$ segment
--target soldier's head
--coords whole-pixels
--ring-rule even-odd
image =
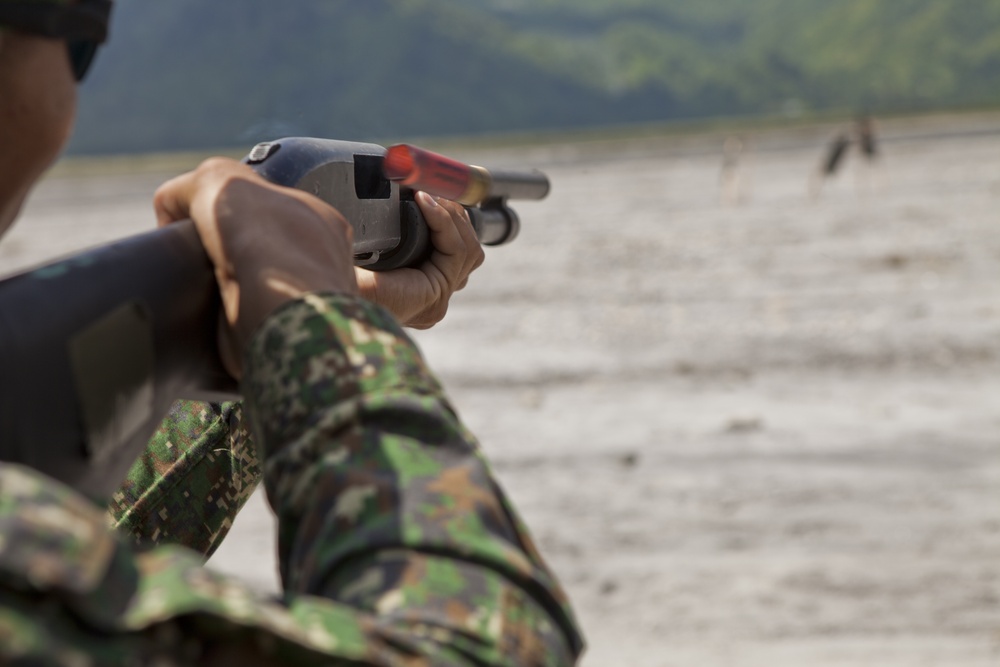
[[[106,39],[111,0],[0,0],[0,235],[11,225],[32,186],[58,155],[69,137],[75,113],[76,94],[75,85],[87,72],[98,46]]]

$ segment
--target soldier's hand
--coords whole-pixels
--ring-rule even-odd
[[[485,255],[473,229],[465,208],[457,203],[432,197],[422,192],[417,194],[416,200],[428,224],[433,251],[427,261],[418,268],[403,268],[385,272],[374,272],[356,267],[356,277],[362,296],[386,308],[405,326],[421,329],[429,328],[441,320],[446,314],[451,296],[466,285],[470,274],[483,263]]]
[[[271,184],[245,165],[229,159],[214,158],[204,162],[195,170],[172,179],[159,188],[153,200],[159,226],[188,218],[194,220],[203,245],[214,266],[222,298],[224,324],[220,338],[220,353],[227,368],[235,377],[240,378],[242,354],[254,332],[271,312],[286,302],[310,292],[358,293],[352,254],[353,237],[351,227],[335,209],[308,193]]]

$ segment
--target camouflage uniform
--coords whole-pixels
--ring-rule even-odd
[[[202,555],[172,544],[139,551],[106,526],[105,513],[67,488],[29,469],[0,464],[0,662],[65,665],[188,664],[562,665],[572,663],[583,645],[564,595],[489,470],[470,434],[464,429],[413,344],[385,311],[354,296],[313,295],[286,305],[266,321],[248,350],[243,390],[269,500],[278,517],[280,570],[285,593],[281,600],[265,600],[238,582],[201,567]],[[195,418],[211,429],[234,417],[221,406]]]
[[[212,554],[228,532],[236,515],[259,484],[262,474],[255,446],[248,435],[241,402],[214,404],[180,400],[172,408],[117,492],[112,496],[108,509],[112,525],[133,538],[137,545],[177,544],[201,552],[206,558]]]

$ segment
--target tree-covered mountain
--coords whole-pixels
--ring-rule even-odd
[[[291,0],[278,3],[261,0],[118,0],[112,39],[83,89],[74,152],[112,152],[242,146],[279,135],[300,134],[362,139],[410,135],[453,134],[565,128],[699,117],[868,110],[883,112],[1000,103],[1000,2],[944,3],[937,0],[625,0]]]

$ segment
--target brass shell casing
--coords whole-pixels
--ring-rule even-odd
[[[465,191],[457,201],[462,204],[468,206],[478,205],[489,197],[492,185],[492,177],[487,169],[477,166],[469,165],[469,183]]]

